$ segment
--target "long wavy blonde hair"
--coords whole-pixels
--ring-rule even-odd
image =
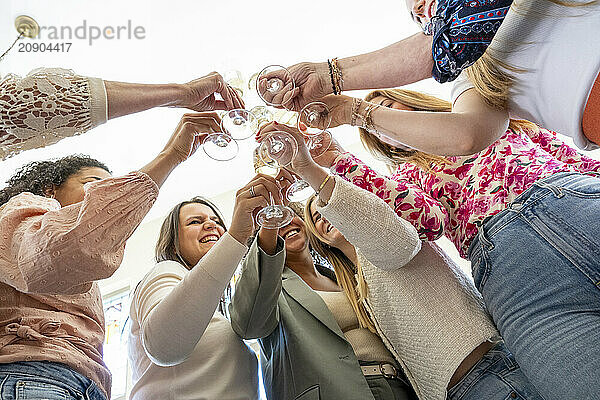
[[[369,329],[372,332],[377,334],[375,326],[364,305],[364,301],[368,295],[368,287],[363,275],[360,264],[356,265],[339,249],[329,246],[317,230],[315,224],[310,208],[317,196],[313,195],[307,201],[304,210],[305,222],[307,229],[307,233],[311,247],[330,262],[333,266],[337,281],[344,291],[358,319],[360,327]]]
[[[434,165],[443,165],[447,160],[445,157],[431,154],[416,150],[406,150],[395,147],[381,141],[375,136],[369,133],[364,128],[359,128],[360,137],[363,144],[375,158],[386,163],[390,171],[394,171],[402,163],[411,163],[417,165],[429,173]],[[370,92],[364,99],[369,101],[376,97],[381,96],[409,107],[417,111],[442,112],[451,112],[452,108],[451,103],[430,95],[406,89],[394,88],[396,89],[383,89]],[[510,120],[508,128],[517,131],[524,129],[539,129],[536,125],[528,121],[522,120]]]

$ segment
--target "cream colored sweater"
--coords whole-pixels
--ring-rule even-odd
[[[255,354],[234,332],[229,321],[216,310],[223,292],[240,261],[247,251],[246,247],[226,232],[207,254],[189,271],[176,261],[164,261],[157,264],[144,278],[134,290],[130,309],[131,325],[128,344],[129,359],[132,367],[134,385],[130,396],[130,400],[147,400],[151,399],[170,400],[195,399],[244,400],[258,400],[258,362]]]
[[[498,337],[498,333],[484,307],[482,299],[471,281],[449,257],[434,243],[423,243],[417,254],[411,259],[398,254],[406,254],[406,247],[417,234],[412,225],[398,217],[386,203],[375,195],[351,184],[339,177],[335,177],[336,184],[331,199],[325,207],[318,207],[319,212],[333,224],[356,248],[359,261],[369,288],[368,307],[375,319],[383,340],[399,362],[421,400],[446,400],[446,389],[452,376],[464,358],[483,342]]]
[[[22,78],[11,73],[0,80],[0,161],[26,150],[43,147],[53,144],[64,138],[82,133],[107,121],[107,96],[103,80],[76,75],[73,71],[55,68],[42,68],[31,71],[27,76]]]

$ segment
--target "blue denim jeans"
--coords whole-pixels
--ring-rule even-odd
[[[502,400],[511,399],[534,400],[544,400],[524,375],[514,357],[506,347],[503,342],[499,342],[482,357],[461,380],[448,391],[447,400]]]
[[[482,294],[487,307],[507,346],[513,353],[524,373],[546,400],[571,399],[600,399],[600,179],[576,173],[559,173],[539,181],[521,195],[507,208],[484,223],[469,250],[475,284]]]
[[[51,362],[20,362],[5,364],[0,364],[0,400],[19,400],[23,399],[38,400],[106,400],[104,395],[94,382],[63,364]]]

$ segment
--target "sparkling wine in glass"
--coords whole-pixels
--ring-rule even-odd
[[[273,112],[265,105],[260,105],[252,108],[250,111],[253,114],[257,120],[259,127],[265,124],[272,122],[274,118]]]
[[[243,97],[245,89],[247,85],[242,73],[238,70],[229,70],[224,73],[223,76],[224,81],[236,91],[242,97]]]
[[[259,151],[260,147],[255,147],[253,154],[253,164],[255,172],[258,173],[270,176],[276,178],[280,171],[280,168],[276,161],[265,157],[266,161],[259,155]]]

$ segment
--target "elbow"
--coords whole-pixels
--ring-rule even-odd
[[[231,321],[231,325],[233,330],[236,334],[238,336],[242,339],[247,340],[251,340],[260,338],[260,336],[258,335],[252,334],[256,332],[253,332],[249,329],[243,329],[241,325],[232,317]]]
[[[178,344],[176,340],[173,340],[168,343],[161,344],[154,343],[149,339],[149,335],[146,334],[146,328],[142,333],[142,344],[148,358],[155,364],[161,367],[169,367],[179,365],[188,359],[192,351],[181,351],[184,349],[177,349],[180,351],[171,351],[174,344]]]
[[[249,313],[249,318],[242,318],[234,312],[231,312],[231,325],[234,332],[241,338],[247,340],[260,339],[268,336],[278,327],[278,319],[274,315],[270,315],[266,318],[260,318],[257,314]]]
[[[471,124],[463,130],[463,134],[457,144],[457,155],[461,155],[465,156],[477,153],[487,148],[505,133],[507,128],[507,124],[501,124],[495,125],[490,121],[483,124]]]
[[[457,150],[455,155],[462,156],[472,155],[481,151],[491,144],[484,140],[483,141],[483,136],[481,131],[474,128],[466,129],[461,138],[457,143]]]

